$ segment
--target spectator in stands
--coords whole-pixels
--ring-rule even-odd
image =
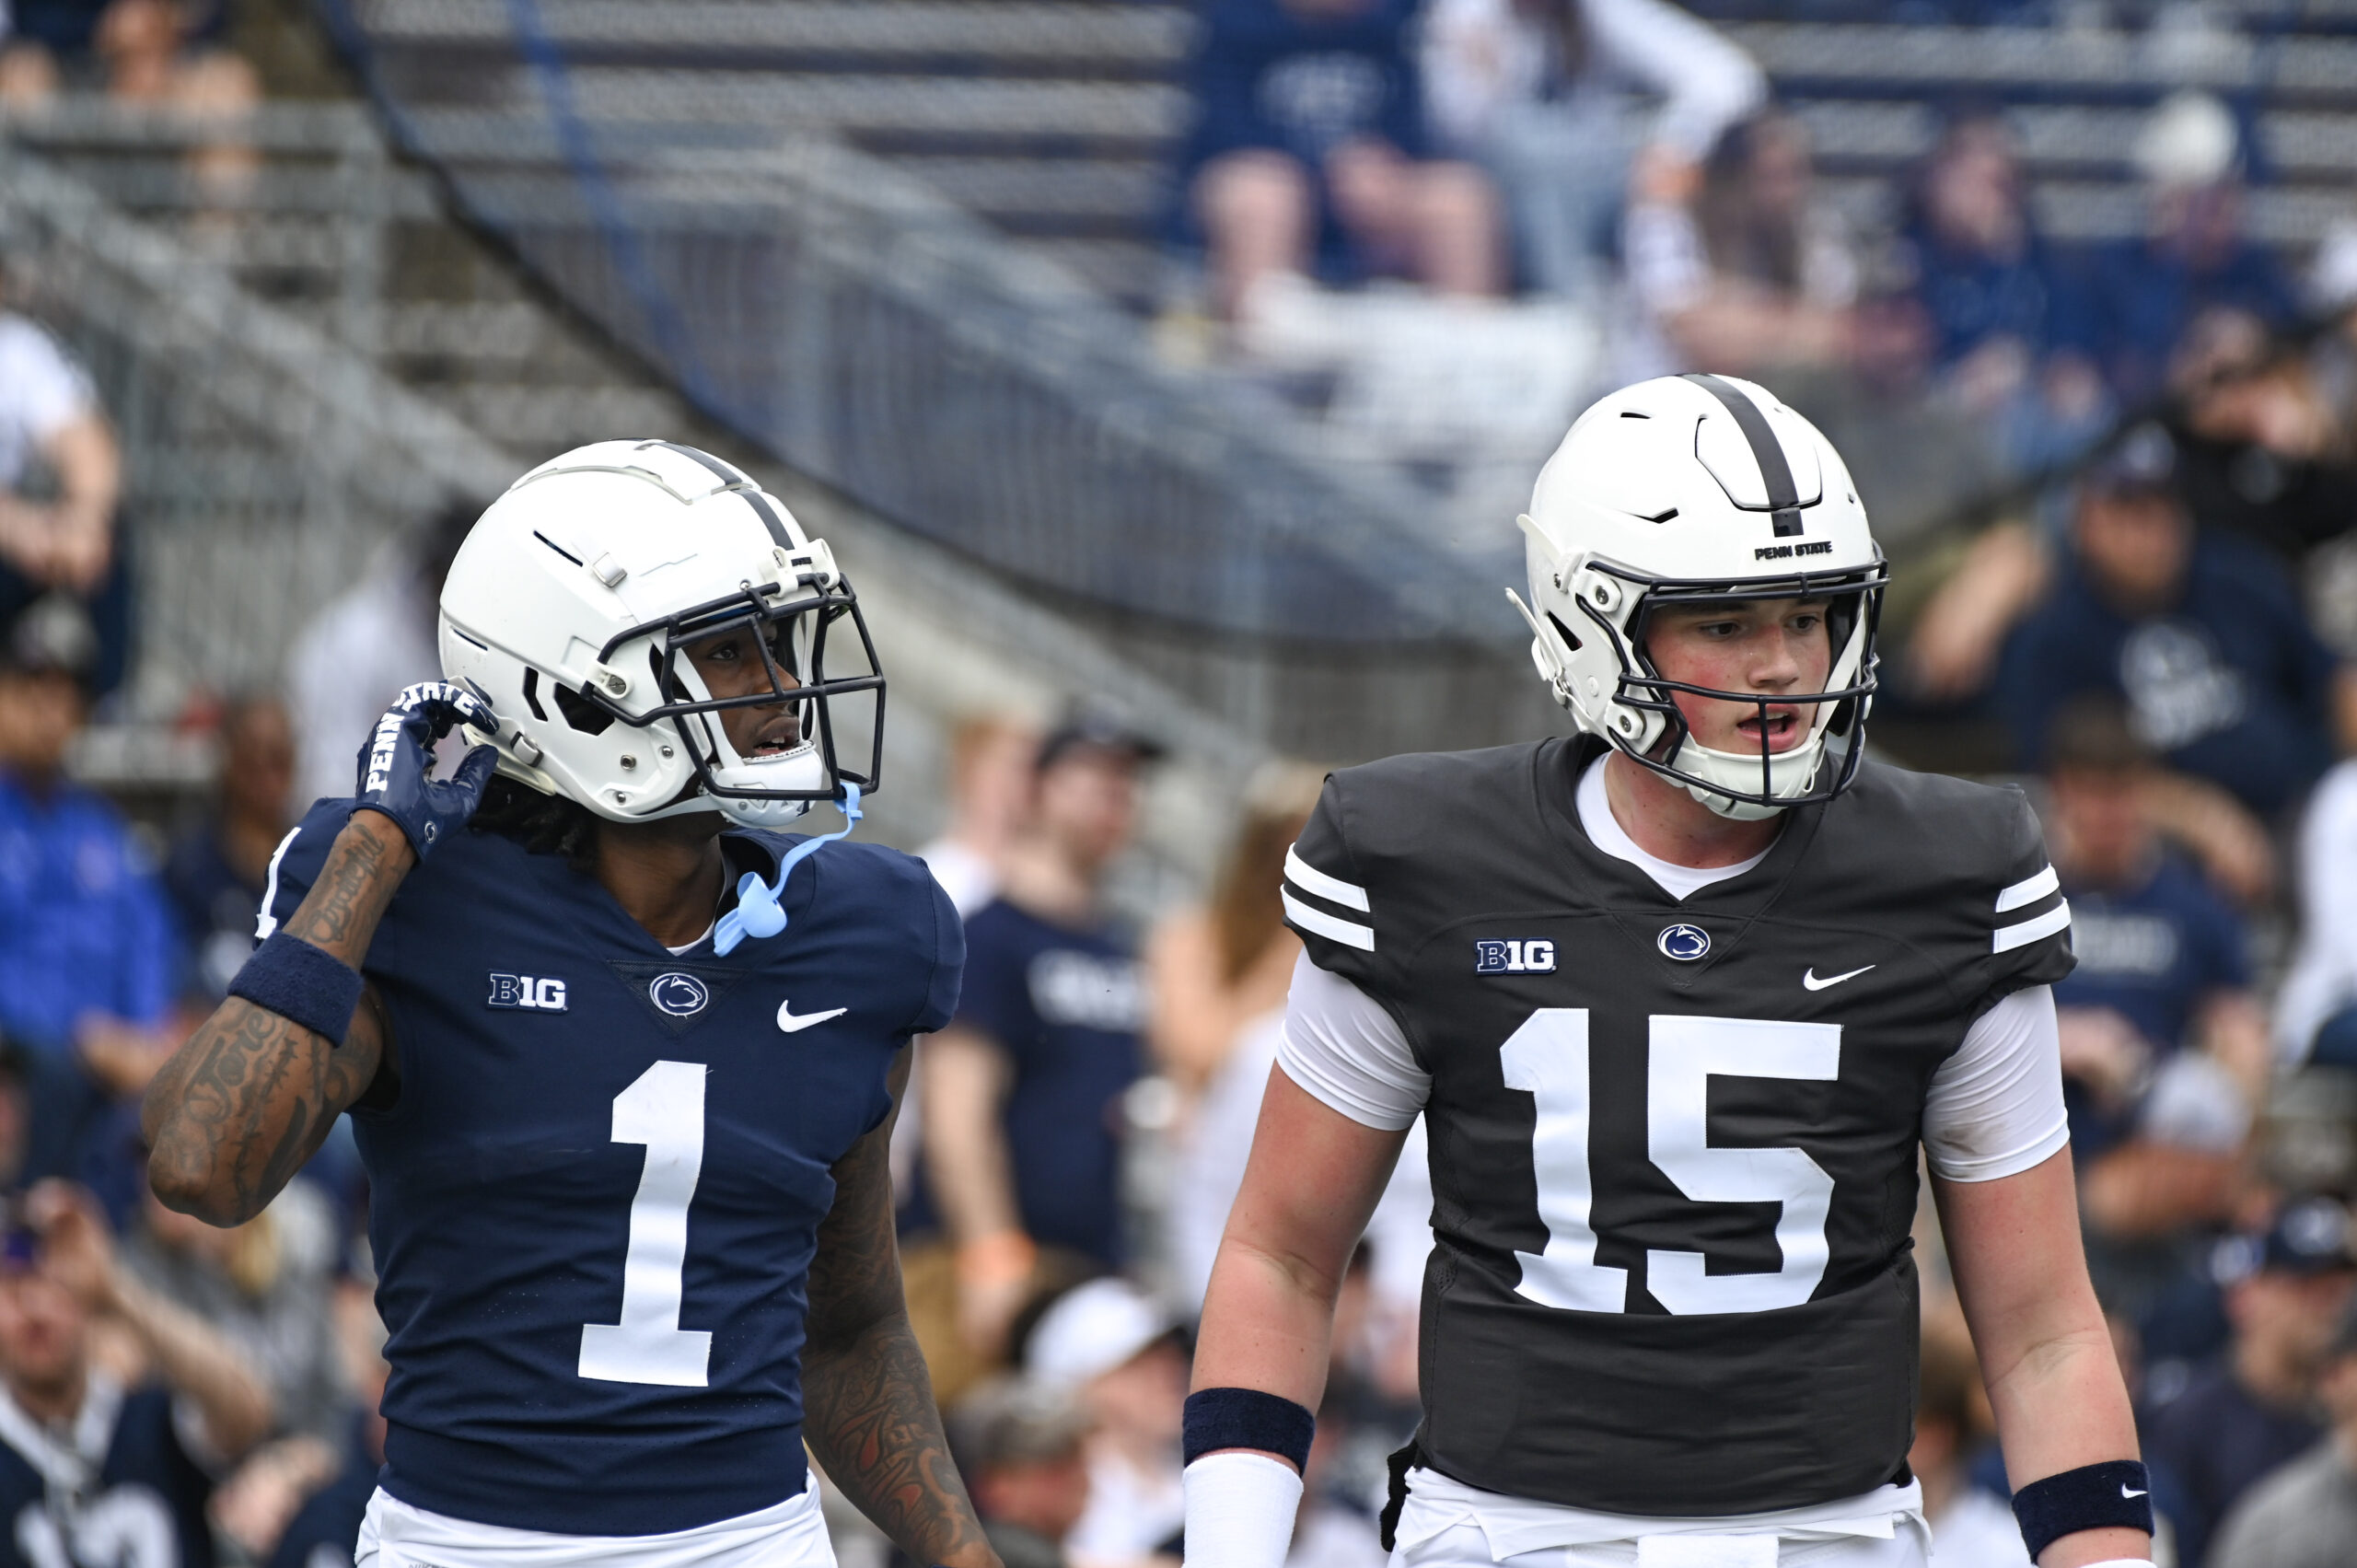
[[[84,721],[96,643],[87,619],[71,598],[54,596],[37,601],[8,628],[0,661],[0,1029],[33,1049],[64,1058],[76,1052],[91,1075],[118,1097],[134,1097],[178,1040],[166,1030],[177,981],[176,943],[166,900],[145,854],[112,806],[66,777],[65,757]]]
[[[175,842],[163,876],[187,945],[189,964],[181,993],[209,1009],[226,994],[228,982],[253,950],[256,921],[273,854],[292,824],[292,790],[296,756],[292,727],[284,705],[273,697],[246,697],[229,703],[219,723],[220,760],[214,811],[204,821]]]
[[[2135,430],[2088,472],[2080,487],[2070,554],[2039,603],[2011,636],[1998,679],[1997,699],[2013,726],[2020,762],[2039,766],[2055,710],[2075,694],[2104,691],[2124,702],[2138,736],[2176,768],[2222,784],[2254,812],[2270,819],[2292,804],[2330,763],[2354,687],[2332,654],[2317,640],[2282,568],[2244,540],[2197,532],[2176,489],[2176,444],[2156,425]]]
[[[227,17],[224,0],[16,0],[16,38],[0,59],[0,97],[21,104],[41,101],[63,87],[99,87],[121,101],[212,113],[244,110],[260,99],[260,78],[245,60],[214,45]]]
[[[2306,1198],[2286,1204],[2266,1236],[2254,1269],[2226,1287],[2225,1306],[2232,1330],[2225,1354],[2198,1370],[2147,1415],[2142,1446],[2147,1458],[2167,1469],[2179,1487],[2177,1561],[2203,1564],[2213,1531],[2254,1484],[2308,1449],[2323,1433],[2310,1413],[2318,1375],[2357,1280],[2357,1257],[2351,1252],[2348,1212],[2332,1199]]]
[[[1797,119],[1771,110],[1727,131],[1710,158],[1691,202],[1638,192],[1624,225],[1624,247],[1630,291],[1662,332],[1668,354],[1681,364],[1748,376],[1836,364],[1848,353],[1860,271],[1837,213],[1817,200],[1808,135]]]
[[[1299,764],[1272,764],[1248,782],[1237,838],[1213,887],[1210,904],[1169,916],[1155,931],[1145,954],[1153,1007],[1151,1042],[1159,1070],[1191,1096],[1217,1077],[1241,1030],[1254,1020],[1283,1008],[1301,944],[1283,924],[1280,895],[1284,859],[1323,786],[1323,770]]]
[[[2317,1395],[2330,1424],[2328,1434],[2305,1454],[2253,1486],[2226,1519],[2209,1557],[2215,1568],[2344,1568],[2357,1537],[2357,1307],[2345,1311],[2316,1380]]]
[[[1933,1535],[1933,1563],[1946,1568],[2027,1568],[2031,1562],[2009,1501],[1977,1483],[1971,1463],[1992,1434],[1979,1370],[1969,1342],[1952,1331],[1927,1329],[1922,1339],[1915,1435],[1907,1461],[1922,1489],[1922,1509]]]
[[[316,799],[354,793],[357,737],[366,737],[390,701],[412,681],[440,679],[436,621],[439,594],[451,562],[483,507],[470,499],[454,499],[408,540],[379,552],[360,582],[327,605],[296,635],[286,665],[286,686],[298,747],[296,817]],[[455,737],[445,741],[444,763],[453,766],[462,749]]]
[[[917,853],[962,916],[975,912],[997,896],[1004,863],[1023,831],[1031,795],[1033,765],[1041,738],[1034,726],[1001,715],[969,718],[957,726],[950,741],[949,821],[941,833]]]
[[[1486,178],[1471,165],[1428,156],[1422,87],[1409,42],[1418,0],[1215,0],[1205,11],[1193,71],[1198,116],[1183,165],[1182,186],[1206,240],[1220,310],[1232,317],[1248,308],[1257,286],[1274,276],[1404,274],[1445,294],[1492,296],[1504,285],[1498,201]]]
[[[978,1387],[950,1412],[946,1425],[959,1468],[990,1541],[1007,1568],[1067,1568],[1062,1544],[1087,1507],[1090,1485],[1085,1446],[1091,1420],[1068,1393],[1022,1377],[1002,1376]]]
[[[1536,290],[1563,297],[1589,297],[1608,282],[1624,195],[1633,171],[1650,192],[1690,192],[1702,161],[1728,127],[1761,105],[1765,78],[1742,51],[1687,12],[1663,0],[1436,0],[1425,17],[1421,58],[1431,119],[1445,145],[1487,168],[1506,199],[1523,277]],[[1660,99],[1659,109],[1647,113],[1635,94]]]
[[[0,268],[0,623],[47,593],[64,592],[82,601],[100,633],[95,687],[101,695],[121,681],[127,652],[128,595],[117,558],[116,513],[121,488],[121,459],[115,438],[87,376],[48,334],[28,319],[6,309],[11,280]],[[27,492],[36,468],[46,476],[49,498],[37,499]]]
[[[1127,1564],[1174,1552],[1185,1521],[1179,1440],[1190,1365],[1164,1313],[1135,1286],[1115,1276],[1083,1283],[1059,1298],[1041,1314],[1028,1335],[1024,1353],[1025,1374],[1048,1388],[1068,1389],[1092,1419],[1087,1446],[1089,1504],[1064,1540],[1070,1552],[1089,1562]]]
[[[2099,252],[2057,337],[2086,353],[2100,366],[2122,402],[2133,403],[2159,391],[2173,356],[2191,322],[2207,309],[2223,307],[2244,310],[2271,327],[2287,324],[2298,315],[2297,295],[2270,252],[2245,234],[2238,132],[2231,110],[2208,93],[2188,90],[2174,95],[2156,109],[2137,145],[2137,162],[2147,185],[2148,229],[2144,238],[2118,242]]]
[[[927,1040],[923,1055],[925,1171],[908,1222],[920,1234],[938,1223],[953,1250],[958,1339],[970,1359],[960,1367],[957,1345],[926,1346],[937,1384],[954,1390],[1003,1352],[1010,1320],[1044,1281],[1119,1267],[1125,1254],[1120,1189],[1124,1094],[1143,1069],[1144,987],[1132,947],[1102,909],[1102,880],[1132,834],[1141,768],[1160,748],[1105,718],[1086,714],[1060,726],[1041,743],[1035,766],[1030,826],[1007,861],[1002,894],[968,921],[965,987],[953,1024]],[[912,1301],[924,1295],[932,1260],[912,1254],[908,1270]]]
[[[1978,110],[1953,117],[1910,187],[1903,229],[1918,298],[1933,329],[1934,365],[1950,401],[1990,423],[2014,468],[2026,468],[2075,454],[2096,436],[2110,410],[2100,377],[2084,354],[2050,354],[2051,321],[2067,289],[2058,268],[2034,226],[2011,130],[1994,110]]]
[[[133,1279],[115,1260],[103,1221],[87,1197],[60,1182],[35,1188],[0,1244],[0,1527],[22,1560],[49,1568],[111,1568],[134,1561],[143,1568],[211,1568],[215,1557],[204,1514],[215,1471],[246,1452],[270,1430],[273,1409],[265,1388],[218,1334]],[[127,1387],[95,1351],[101,1331],[115,1337],[148,1375]],[[139,1525],[139,1552],[131,1556],[119,1528],[127,1520]]]
[[[2294,882],[2299,897],[2298,947],[2277,994],[2273,1031],[2276,1059],[2288,1067],[2316,1057],[2357,1069],[2357,761],[2345,761],[2328,772],[2310,798],[2301,828]]]
[[[2296,571],[2311,550],[2357,528],[2357,466],[2352,466],[2347,438],[2306,357],[2274,342],[2265,323],[2246,310],[2219,308],[2196,317],[2176,354],[2169,382],[2182,411],[2177,436],[2184,459],[2182,486],[2189,507],[2203,526],[2250,539]]]
[[[332,1204],[313,1182],[297,1179],[252,1222],[224,1230],[166,1209],[150,1195],[122,1247],[122,1267],[148,1288],[203,1319],[237,1349],[270,1387],[282,1429],[336,1439],[346,1431],[352,1404],[331,1305],[334,1276],[343,1248],[342,1228]]]
[[[2154,1236],[2224,1217],[2234,1167],[2270,1073],[2264,1012],[2253,993],[2243,923],[2195,869],[2165,848],[2147,802],[2156,784],[2150,758],[2115,702],[2083,696],[2059,710],[2049,748],[2049,843],[2072,908],[2077,968],[2055,987],[2074,1153],[2084,1177],[2088,1220],[2113,1236]]]

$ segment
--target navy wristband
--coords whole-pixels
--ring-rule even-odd
[[[1276,1453],[1291,1460],[1297,1469],[1305,1471],[1315,1427],[1315,1415],[1301,1404],[1263,1391],[1239,1388],[1220,1388],[1194,1391],[1185,1401],[1183,1420],[1183,1461],[1190,1464],[1203,1454],[1225,1449],[1247,1448]]]
[[[228,986],[228,993],[323,1036],[339,1047],[343,1043],[365,986],[361,974],[320,948],[281,931],[268,937],[245,963]]]
[[[2141,1461],[2120,1460],[2088,1465],[2033,1481],[2014,1494],[2013,1507],[2033,1562],[2052,1541],[2067,1535],[2095,1528],[2121,1527],[2150,1533],[2154,1529],[2148,1473]]]

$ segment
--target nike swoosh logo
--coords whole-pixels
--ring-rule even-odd
[[[797,1016],[792,1012],[789,1002],[782,1002],[776,1016],[776,1022],[781,1030],[790,1034],[800,1031],[844,1014],[848,1008],[837,1007],[827,1011]]]
[[[1870,964],[1844,973],[1821,979],[1815,976],[1813,967],[1805,972],[1803,986],[1811,992],[1821,991],[1868,971],[1877,966]]]
[[[2146,1490],[2131,1490],[2122,1482],[2121,1491],[2122,1498],[2131,1500],[2147,1495]]]

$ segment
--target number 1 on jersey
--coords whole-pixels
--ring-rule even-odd
[[[689,1212],[703,1158],[706,1066],[659,1060],[613,1100],[612,1142],[646,1145],[644,1170],[629,1215],[620,1323],[583,1325],[577,1375],[598,1380],[681,1387],[707,1387],[711,1333],[679,1328]]]

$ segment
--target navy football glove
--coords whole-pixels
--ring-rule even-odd
[[[440,838],[462,826],[475,811],[496,764],[496,751],[488,744],[471,749],[448,780],[434,779],[434,746],[459,721],[485,731],[496,731],[496,719],[479,699],[460,686],[429,681],[406,687],[379,721],[358,756],[357,808],[378,811],[398,823],[421,860]]]

